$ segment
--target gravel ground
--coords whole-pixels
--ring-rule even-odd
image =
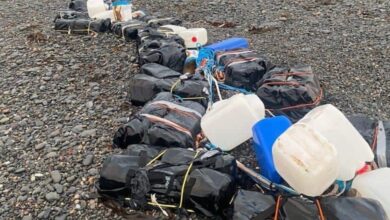
[[[93,185],[104,157],[112,152],[110,146],[112,134],[135,110],[126,101],[126,82],[137,69],[134,60],[134,46],[105,33],[95,36],[73,36],[56,33],[52,30],[53,20],[57,9],[66,8],[66,2],[58,0],[18,0],[10,1],[0,0],[0,77],[0,219],[113,219],[120,218],[110,209],[105,208],[96,199]],[[233,36],[244,36],[250,39],[252,48],[267,55],[277,64],[287,64],[306,63],[311,65],[321,78],[326,92],[326,102],[333,103],[347,113],[362,113],[383,119],[390,119],[390,9],[390,2],[385,0],[308,0],[286,1],[244,0],[240,1],[226,0],[205,1],[186,0],[178,1],[155,0],[136,2],[136,6],[151,13],[182,18],[187,26],[201,26],[209,29],[211,41]],[[253,154],[248,147],[234,152],[242,160],[247,161]],[[233,27],[214,27],[220,24]]]

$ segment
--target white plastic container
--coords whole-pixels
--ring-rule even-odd
[[[207,43],[208,39],[207,30],[204,28],[193,28],[185,30],[179,32],[178,35],[184,39],[186,47],[189,48],[196,48],[200,46],[204,46]]]
[[[103,0],[88,0],[87,3],[88,14],[90,18],[102,19],[106,19],[108,18],[112,20],[110,21],[116,21],[115,16],[113,10],[108,10],[108,5],[105,4]],[[130,3],[129,5],[125,5],[121,6],[121,11],[122,21],[127,21],[132,20],[132,6]]]
[[[132,5],[130,4],[128,5],[121,6],[121,9],[122,21],[128,21],[132,20]]]
[[[179,32],[187,30],[187,28],[181,26],[171,25],[163,25],[165,26],[161,26],[158,30],[160,32],[161,32],[169,34],[178,34]]]
[[[105,11],[95,15],[94,16],[93,18],[100,19],[106,19],[108,18],[112,20],[110,21],[115,21],[115,19],[114,12],[112,10],[109,10]]]
[[[390,168],[382,168],[376,170],[365,173],[356,177],[353,182],[352,187],[358,191],[362,197],[373,199],[379,201],[382,205],[387,215],[390,216]]]
[[[344,114],[332,105],[328,104],[316,108],[311,111],[302,119],[298,123],[306,124],[318,132],[334,145],[338,152],[338,160],[340,163],[340,172],[338,176],[338,180],[347,181],[353,179],[357,171],[364,167],[365,163],[374,160],[374,155],[370,147],[360,134],[344,115]]]
[[[88,0],[87,3],[88,14],[90,18],[97,18],[96,16],[99,14],[106,12],[108,10],[107,6],[104,2],[103,0]]]
[[[295,124],[279,137],[274,144],[272,150],[275,167],[280,176],[294,189],[300,193],[309,196],[319,196],[330,186],[334,183],[339,172],[339,164],[337,160],[337,152],[334,146],[325,138],[313,129],[306,125],[302,124]]]
[[[241,94],[237,94],[231,98],[217,102],[213,105],[211,110],[204,115],[201,121],[201,127],[206,137],[215,145],[224,151],[230,151],[247,140],[252,137],[252,126],[257,122],[265,117],[265,110],[263,102],[254,94],[245,95]]]

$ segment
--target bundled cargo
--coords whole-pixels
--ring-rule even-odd
[[[141,143],[153,145],[172,147],[193,148],[195,143],[196,137],[200,132],[200,121],[206,109],[199,103],[191,101],[181,101],[174,97],[171,93],[165,92],[158,94],[154,100],[146,104],[136,115],[131,118],[130,122],[120,128],[115,134],[113,142],[115,147],[126,148],[128,145]]]
[[[239,190],[236,195],[233,205],[232,210],[231,216],[232,215],[231,219],[236,220],[254,220],[258,219],[260,220],[267,219],[271,219],[274,213],[275,209],[275,201],[273,196],[263,194],[255,191]]]
[[[268,59],[248,49],[236,49],[238,50],[221,51],[216,54],[216,61],[218,66],[218,70],[216,72],[216,78],[221,81],[228,85],[240,88],[243,88],[250,91],[256,91],[256,85],[262,78],[266,72],[273,68],[273,66],[268,60]]]
[[[146,64],[141,67],[141,74],[137,74],[131,79],[129,89],[129,97],[133,104],[142,104],[153,99],[158,93],[165,91],[171,91],[175,94],[183,98],[191,98],[199,100],[204,106],[207,102],[206,97],[208,96],[204,93],[209,87],[207,81],[200,79],[187,75],[183,75],[167,67],[160,65],[161,64],[149,63],[151,64]]]
[[[375,156],[375,163],[378,167],[382,168],[386,167],[390,167],[390,121],[373,120],[366,116],[360,115],[355,115],[348,118],[351,122],[371,147]]]
[[[181,25],[182,23],[183,22],[179,19],[173,17],[159,18],[158,18],[154,16],[150,16],[146,15],[146,16],[141,17],[140,20],[146,22],[148,25],[148,27],[155,28],[166,25]]]
[[[140,33],[140,38],[138,42],[138,48],[139,62],[141,66],[147,63],[157,63],[170,68],[178,72],[182,72],[184,67],[185,61],[187,56],[184,41],[180,36],[174,35],[168,36],[164,34],[151,29],[147,29]]]
[[[304,200],[300,198],[288,198],[287,201],[279,202],[283,204],[280,214],[280,218],[275,218],[282,220],[293,220],[297,219],[302,220],[316,220],[320,219],[323,220],[327,219],[332,220],[386,220],[388,219],[382,206],[377,201],[363,198],[343,197],[327,197],[313,202],[309,200]]]
[[[55,21],[55,25],[54,29],[57,31],[66,33],[71,34],[75,33],[76,34],[80,34],[101,33],[110,31],[111,23],[110,19],[100,20],[94,20],[83,18],[79,18],[81,19],[56,19]]]
[[[87,12],[83,12],[71,10],[59,10],[57,14],[54,21],[56,21],[58,19],[76,19],[81,18],[88,19],[89,17]]]
[[[135,40],[137,39],[138,35],[138,31],[146,27],[146,25],[144,22],[136,20],[130,20],[132,21],[122,22],[117,22],[113,24],[111,30],[116,36],[124,38],[126,41]]]
[[[169,206],[178,208],[195,210],[207,216],[213,216],[222,212],[227,207],[235,192],[235,183],[236,165],[234,157],[215,151],[208,152],[202,151],[195,152],[191,150],[176,148],[172,148],[162,151],[157,155],[151,152],[156,149],[140,151],[138,146],[134,152],[131,145],[125,155],[112,155],[106,159],[101,170],[99,182],[97,185],[98,192],[104,197],[118,200],[122,200],[122,204],[126,204],[132,208],[137,209],[147,208],[149,205],[158,207],[157,203],[163,207]],[[155,158],[146,157],[144,151],[149,151]],[[129,202],[124,203],[125,200]]]
[[[267,109],[278,115],[281,114],[288,116],[292,121],[296,121],[303,117],[310,110],[320,104],[323,96],[323,92],[318,78],[312,71],[311,66],[298,66],[291,68],[275,68],[266,73],[263,78],[259,83],[259,87],[257,91],[257,94],[264,103]]]

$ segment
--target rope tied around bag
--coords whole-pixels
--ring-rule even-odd
[[[185,189],[188,177],[190,173],[194,163],[195,159],[199,156],[200,152],[201,151],[196,151],[195,155],[188,168],[184,177],[181,190],[179,206],[175,205],[166,204],[162,204],[158,203],[155,194],[151,194],[151,202],[148,202],[148,204],[154,206],[159,207],[163,214],[167,216],[167,215],[166,211],[161,208],[176,208],[181,209],[183,208],[184,198]],[[168,150],[164,150],[151,160],[146,166],[146,167],[150,166],[160,159],[167,151]],[[193,213],[196,211],[189,209],[185,209],[189,212]]]

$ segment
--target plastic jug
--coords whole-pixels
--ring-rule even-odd
[[[257,95],[253,94],[246,95],[238,94],[228,99],[217,102],[213,105],[211,110],[204,115],[201,121],[201,127],[206,137],[215,145],[224,151],[230,151],[247,140],[252,137],[252,129],[253,125],[265,116],[265,110],[264,105]]]
[[[374,155],[370,147],[360,134],[345,116],[335,106],[328,104],[326,105],[320,106],[312,110],[302,119],[298,123],[306,124],[316,130],[330,142],[334,145],[338,152],[338,156],[340,164],[340,172],[338,176],[339,180],[347,181],[352,179],[355,175],[357,171],[364,167],[365,163],[368,162],[373,161]]]
[[[253,126],[253,132],[254,148],[259,166],[261,175],[262,175],[271,181],[275,183],[282,183],[282,179],[276,170],[274,165],[272,153],[272,149],[273,145],[278,137],[288,129],[292,124],[288,118],[284,116],[276,116],[278,117],[266,118],[260,121]]]
[[[188,48],[197,48],[206,44],[208,40],[207,34],[207,30],[204,28],[193,28],[184,30],[178,32],[178,35],[183,38],[185,42],[185,46]]]
[[[121,11],[122,21],[128,21],[132,20],[132,4],[128,4],[130,5],[125,5],[121,6]]]
[[[232,38],[219,42],[209,45],[205,46],[204,48],[210,49],[214,51],[215,52],[221,51],[238,49],[243,48],[249,48],[249,44],[247,39],[243,38]]]
[[[106,19],[108,18],[112,20],[110,21],[115,21],[115,19],[114,12],[111,10],[107,10],[109,11],[106,11],[99,13],[94,16],[94,18],[99,19]]]
[[[103,0],[88,0],[87,3],[88,14],[90,18],[97,18],[96,16],[101,13],[103,13],[107,11],[108,10],[107,6],[104,2]]]
[[[179,32],[187,30],[187,28],[181,26],[171,25],[165,25],[160,27],[159,27],[158,31],[163,33],[172,34],[178,34]]]
[[[356,189],[362,197],[374,199],[381,203],[387,215],[390,216],[390,187],[389,189],[390,183],[390,168],[382,168],[357,176],[352,183],[352,188]]]
[[[309,126],[302,124],[296,124],[292,126],[277,139],[273,146],[273,159],[277,171],[288,184],[298,192],[305,195],[314,197],[320,195],[330,186],[334,183],[339,173],[339,165],[337,155],[337,151],[333,145],[323,136]]]

